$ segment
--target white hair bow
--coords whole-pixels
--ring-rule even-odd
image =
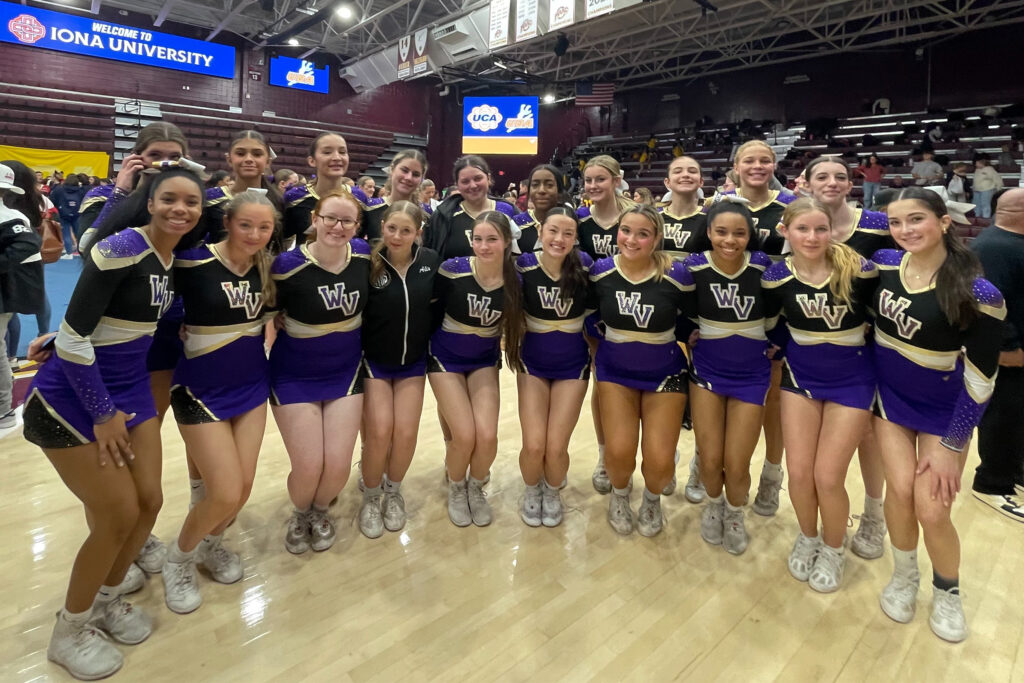
[[[962,224],[970,224],[970,220],[966,215],[966,213],[975,209],[976,205],[972,203],[954,201],[950,200],[947,188],[943,186],[930,186],[923,188],[937,193],[945,204],[946,208],[948,214],[954,222]]]

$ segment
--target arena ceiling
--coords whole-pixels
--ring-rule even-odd
[[[558,84],[587,79],[615,80],[620,91],[654,86],[763,65],[798,60],[813,56],[915,44],[927,46],[972,30],[1024,22],[1024,0],[822,0],[652,0],[562,30],[570,45],[562,58],[553,53],[555,35],[548,34],[487,54],[478,52],[447,66],[442,75],[446,82],[463,81],[489,83],[499,81]],[[296,54],[331,53],[347,66],[385,50],[416,29],[433,26],[488,9],[489,0],[68,0],[85,3],[95,12],[102,5],[151,14],[155,25],[172,21],[208,29],[208,38],[229,30],[260,46],[286,46],[294,42]],[[349,6],[353,15],[345,19],[337,13],[340,6]]]

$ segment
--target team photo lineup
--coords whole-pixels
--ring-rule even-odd
[[[0,333],[12,326],[6,352],[17,364],[19,317],[40,316],[21,363],[34,374],[0,373],[0,431],[5,450],[20,439],[18,455],[80,502],[83,535],[61,540],[79,549],[60,570],[67,589],[55,620],[32,625],[48,634],[43,657],[80,680],[134,671],[133,652],[159,648],[162,628],[223,607],[203,601],[250,576],[254,565],[325,561],[358,541],[404,546],[417,515],[443,517],[463,536],[512,533],[516,551],[585,517],[593,554],[613,543],[670,552],[699,535],[696,553],[713,556],[726,580],[753,553],[775,581],[810,587],[805,600],[850,589],[849,573],[870,560],[884,566],[885,580],[871,576],[871,610],[898,625],[927,621],[929,647],[952,648],[969,638],[974,611],[961,593],[961,505],[1002,513],[992,520],[1024,522],[1024,349],[1024,305],[1015,294],[1024,284],[1024,187],[1009,187],[983,154],[969,164],[934,158],[954,128],[926,131],[907,183],[892,180],[876,154],[834,153],[834,129],[820,150],[782,156],[767,127],[699,125],[660,135],[634,131],[625,146],[598,135],[573,150],[541,155],[535,146],[524,178],[504,174],[502,152],[470,151],[472,136],[507,127],[507,144],[521,144],[538,111],[537,98],[513,112],[466,101],[462,154],[438,168],[417,145],[388,150],[381,181],[353,169],[354,150],[345,130],[309,124],[284,167],[260,126],[234,129],[216,159],[199,155],[190,133],[168,120],[141,125],[109,178],[39,170],[17,158],[0,158]],[[258,554],[240,552],[241,520],[268,452],[283,454],[271,486],[276,514]],[[52,264],[71,272],[66,310],[54,306]],[[132,604],[130,595],[148,587],[173,615]],[[1016,170],[1024,137],[1014,135],[998,171]],[[717,164],[699,150],[724,145],[729,159]],[[184,452],[185,467],[163,468],[168,450]],[[163,505],[169,490],[189,493],[188,505]],[[176,531],[154,535],[158,517]],[[576,670],[566,679],[602,677]]]

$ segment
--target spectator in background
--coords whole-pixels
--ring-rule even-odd
[[[357,179],[356,184],[365,194],[367,197],[371,198],[375,197],[376,184],[374,179],[368,176],[362,176]]]
[[[437,191],[434,182],[428,179],[424,179],[420,186],[420,197],[422,204],[432,212],[440,202],[436,198]]]
[[[342,177],[342,183],[350,188],[355,186],[355,181],[348,177]]]
[[[1005,173],[1018,173],[1018,168],[1011,151],[1011,147],[1009,143],[1004,143],[1001,148],[1001,151],[998,158],[998,171]]]
[[[520,180],[518,193],[514,203],[519,213],[527,211],[528,207],[528,180]]]
[[[971,191],[971,181],[967,174],[970,165],[963,163],[957,163],[954,166],[947,180],[947,190],[950,200],[958,202],[967,202]]]
[[[291,187],[299,183],[299,178],[298,174],[290,169],[280,169],[274,173],[274,183],[276,184],[283,196],[284,192]]]
[[[923,151],[921,155],[921,159],[914,164],[911,172],[916,184],[920,186],[941,184],[944,176],[942,166],[935,162],[931,151]]]
[[[65,250],[65,254],[60,258],[69,260],[77,250],[77,223],[82,200],[88,189],[82,185],[79,176],[75,174],[68,174],[67,178],[64,183],[54,188],[51,192],[50,199],[57,208],[62,227]]]
[[[719,189],[719,193],[725,193],[733,191],[738,187],[739,178],[734,169],[730,169],[726,172],[724,181],[722,185]]]
[[[654,199],[650,189],[643,187],[635,190],[633,198],[636,203],[650,206],[654,206]]]
[[[1004,184],[1002,178],[998,172],[990,166],[989,159],[985,156],[979,156],[975,161],[975,170],[973,180],[973,187],[974,191],[973,202],[976,206],[975,215],[981,218],[990,218],[992,214],[992,197],[997,190],[1002,189]]]
[[[885,174],[885,168],[880,161],[877,155],[869,154],[855,170],[855,174],[862,176],[864,178],[863,185],[863,204],[864,208],[869,209],[873,204],[875,196],[881,187],[881,181]]]
[[[892,177],[889,187],[898,189],[905,187],[905,182],[903,176],[897,175]]]
[[[217,170],[212,173],[205,183],[207,189],[222,187],[230,184],[230,173],[225,170]]]

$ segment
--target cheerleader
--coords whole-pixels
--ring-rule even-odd
[[[436,311],[443,321],[430,339],[428,350],[428,377],[442,417],[450,429],[452,437],[447,449],[446,466],[449,481],[448,514],[453,524],[462,527],[470,525],[485,526],[492,522],[492,511],[482,491],[496,454],[499,393],[500,341],[504,327],[506,354],[514,368],[517,363],[522,337],[521,288],[515,268],[511,225],[505,212],[485,211],[477,216],[470,229],[474,256],[453,258],[443,262],[435,281]]]
[[[660,210],[665,226],[665,242],[663,249],[677,260],[684,260],[691,252],[695,251],[707,232],[707,218],[699,199],[699,193],[703,184],[701,167],[695,159],[687,156],[673,158],[668,167],[664,185],[671,194],[671,202]]]
[[[435,251],[445,260],[457,257],[468,257],[475,253],[471,238],[472,229],[476,221],[484,212],[497,211],[511,219],[515,214],[515,208],[508,203],[489,197],[488,192],[493,183],[489,167],[483,158],[475,155],[465,155],[456,160],[454,167],[454,177],[457,193],[449,195],[436,209],[428,222],[423,239],[423,245]]]
[[[84,266],[56,338],[56,351],[35,374],[24,408],[24,438],[40,446],[69,489],[84,504],[91,531],[75,560],[64,608],[59,611],[47,653],[49,659],[65,667],[75,678],[99,679],[117,671],[123,664],[121,652],[89,626],[94,624],[121,644],[139,644],[151,634],[151,618],[122,599],[127,572],[149,536],[161,504],[161,446],[156,408],[147,383],[145,358],[157,321],[173,299],[172,250],[180,238],[197,224],[201,213],[203,188],[197,177],[181,169],[161,173],[148,185],[151,220],[143,226],[131,228],[99,240],[85,254]]]
[[[612,489],[607,520],[618,534],[631,534],[634,525],[629,500],[631,478],[635,465],[637,446],[641,446],[645,488],[636,523],[640,535],[653,536],[661,531],[663,523],[660,501],[663,490],[668,486],[674,474],[674,455],[686,399],[686,360],[676,340],[675,331],[687,286],[684,266],[659,249],[663,236],[662,218],[652,206],[634,206],[623,212],[618,223],[617,256],[601,259],[590,269],[591,291],[596,310],[589,321],[592,332],[597,319],[605,324],[603,339],[597,344],[595,371],[607,447],[605,462]],[[642,443],[639,435],[643,423]]]
[[[341,135],[329,132],[321,132],[309,146],[307,164],[315,170],[315,180],[307,184],[294,185],[284,194],[283,242],[287,245],[293,237],[297,244],[301,244],[312,223],[312,212],[320,198],[334,190],[348,190],[346,174],[350,159],[346,141]]]
[[[968,635],[959,589],[960,544],[949,514],[959,488],[970,438],[994,389],[1006,310],[1002,296],[992,284],[981,278],[979,260],[956,238],[945,206],[938,194],[923,188],[906,188],[887,207],[890,230],[901,250],[882,250],[874,256],[881,278],[874,302],[877,315],[874,352],[878,378],[875,430],[883,456],[887,484],[885,512],[894,558],[894,574],[879,598],[885,614],[903,624],[913,620],[920,577],[917,562],[918,529],[920,524],[934,572],[930,627],[942,639],[958,643]]]
[[[327,511],[330,504],[347,483],[363,402],[359,370],[362,360],[361,323],[367,299],[370,248],[363,240],[353,239],[359,228],[361,205],[350,192],[335,190],[321,197],[312,214],[315,239],[276,257],[272,271],[283,328],[271,348],[270,361],[272,411],[291,461],[288,489],[294,508],[286,531],[285,546],[290,553],[328,550],[336,540],[336,528]],[[315,363],[301,361],[316,358]]]
[[[833,240],[845,244],[868,260],[879,249],[893,248],[894,244],[890,234],[886,214],[853,207],[848,201],[853,185],[848,166],[837,158],[819,157],[808,164],[803,173],[808,192],[827,208],[831,219]],[[875,559],[882,556],[886,529],[883,508],[884,485],[885,481],[881,454],[870,423],[858,448],[860,467],[865,489],[864,511],[861,516],[857,530],[850,543],[851,550],[864,559]]]
[[[771,260],[762,252],[749,250],[754,240],[753,220],[744,205],[721,201],[710,210],[705,235],[711,249],[694,253],[685,260],[685,284],[695,286],[687,295],[685,312],[699,327],[699,340],[692,348],[692,368],[690,392],[695,438],[700,452],[700,478],[708,494],[701,521],[701,536],[707,543],[723,546],[729,553],[744,553],[749,541],[743,518],[750,487],[750,461],[761,431],[763,407],[770,383],[770,365],[766,353],[768,347],[764,326],[764,307],[760,281]]]
[[[426,157],[419,150],[407,149],[397,153],[388,168],[388,179],[384,187],[386,198],[375,198],[365,193],[361,187],[353,188],[352,193],[363,204],[363,214],[359,237],[371,243],[382,238],[381,229],[382,218],[391,204],[400,201],[409,201],[419,204],[419,188],[428,169]]]
[[[181,615],[195,610],[202,604],[196,574],[196,563],[203,565],[217,583],[234,583],[244,574],[239,557],[221,544],[223,531],[245,503],[252,488],[257,459],[265,427],[269,383],[263,333],[263,307],[275,305],[267,245],[275,231],[277,216],[271,201],[261,193],[245,192],[236,195],[225,209],[226,240],[179,253],[175,261],[175,282],[184,302],[184,355],[174,372],[170,401],[181,436],[204,481],[205,495],[190,509],[176,541],[171,543],[162,573],[167,606]]]
[[[393,201],[382,217],[382,238],[374,247],[370,261],[370,284],[363,324],[363,355],[364,390],[362,475],[365,487],[359,522],[361,532],[371,539],[381,536],[384,530],[400,531],[406,523],[405,503],[400,488],[414,454],[424,396],[427,346],[432,328],[431,310],[434,282],[440,262],[436,252],[416,244],[426,215],[417,203],[405,200]]]
[[[251,189],[263,190],[279,212],[282,208],[282,199],[277,185],[267,180],[267,169],[272,157],[271,149],[262,134],[254,130],[244,130],[235,134],[229,144],[229,150],[224,155],[230,167],[233,181],[230,185],[217,186],[207,190],[204,211],[204,219],[206,234],[201,236],[208,243],[221,242],[225,238],[224,220],[224,209],[235,195]],[[198,239],[192,244],[182,244],[179,248],[191,248],[198,245]],[[271,244],[278,252],[282,248],[281,244]]]
[[[797,198],[786,190],[772,190],[771,185],[776,163],[775,151],[763,140],[752,140],[740,145],[734,157],[734,168],[737,180],[735,195],[748,201],[758,238],[756,245],[774,260],[780,260],[785,240],[777,228],[787,205]],[[756,514],[770,516],[777,512],[783,475],[783,444],[780,411],[780,387],[782,368],[780,360],[772,362],[772,382],[766,403],[763,423],[766,455],[752,509]]]
[[[514,216],[513,220],[520,230],[520,235],[517,240],[517,245],[521,254],[540,250],[540,227],[545,221],[550,210],[561,205],[565,200],[565,188],[563,174],[551,164],[536,165],[531,171],[526,182],[529,209]]]
[[[554,527],[562,522],[563,508],[558,488],[566,478],[569,465],[568,445],[572,432],[578,421],[590,374],[590,352],[583,335],[583,322],[586,314],[588,277],[592,259],[574,248],[577,237],[577,221],[572,209],[556,206],[547,210],[540,232],[541,251],[527,251],[517,259],[516,267],[521,276],[526,327],[517,374],[518,401],[523,443],[520,455],[520,466],[525,485],[521,516],[526,525]],[[531,193],[537,175],[531,173]]]
[[[874,371],[865,341],[868,307],[878,280],[876,268],[847,246],[832,241],[829,213],[821,203],[807,197],[790,203],[778,228],[792,249],[792,254],[763,273],[766,327],[774,343],[787,348],[783,366],[782,425],[790,479],[789,490],[800,528],[788,562],[790,574],[819,592],[834,592],[841,585],[845,560],[845,532],[850,506],[844,483],[849,463],[869,421],[875,386]],[[818,533],[819,512],[822,532]]]
[[[633,202],[619,193],[618,189],[622,179],[622,172],[618,162],[608,155],[600,155],[589,160],[583,168],[584,193],[591,203],[589,207],[582,207],[576,211],[579,222],[578,240],[581,250],[595,261],[617,254],[617,234],[620,214],[633,206]],[[612,487],[605,464],[605,439],[601,415],[599,391],[592,391],[591,406],[596,438],[598,445],[598,460],[592,475],[592,486],[601,494],[609,493]]]

